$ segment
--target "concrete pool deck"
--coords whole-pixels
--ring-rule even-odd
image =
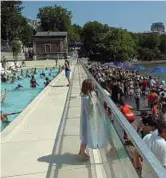
[[[101,155],[102,150],[88,150],[90,157],[91,157],[90,162],[83,162],[78,159],[77,155],[80,144],[80,138],[79,133],[81,101],[80,92],[81,82],[87,77],[84,71],[80,65],[74,65],[72,68],[73,79],[71,88],[61,87],[66,84],[66,79],[63,72],[52,82],[52,86],[47,87],[47,91],[43,91],[36,101],[32,102],[32,106],[25,111],[20,118],[17,118],[19,123],[12,127],[13,122],[2,134],[1,149],[1,163],[2,161],[1,170],[1,178],[7,178],[11,177],[14,178],[68,178],[94,178],[119,177],[126,174],[126,170],[124,170],[123,164],[119,159],[117,154],[110,155],[108,160],[103,160],[104,153]],[[129,169],[132,176],[128,176],[128,178],[137,178],[137,176],[132,168]],[[111,166],[111,172],[105,167],[108,167]]]
[[[54,67],[52,66],[56,67],[56,63],[55,60],[35,60],[31,61],[25,61],[26,67],[31,68],[38,67],[42,68],[49,67]],[[59,65],[63,65],[64,63],[64,59],[60,59],[62,60],[58,60],[57,65],[58,63],[57,67],[59,67]]]

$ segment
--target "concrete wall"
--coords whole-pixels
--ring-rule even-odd
[[[54,67],[52,66],[56,67],[56,63],[55,60],[39,60],[35,61],[25,61],[26,67],[32,68],[37,67]],[[62,66],[64,63],[64,59],[60,59],[62,60],[58,60],[58,64],[57,66],[58,68],[60,64]]]
[[[24,53],[19,53],[17,57],[13,57],[13,52],[1,52],[1,60],[4,55],[7,61],[8,61],[12,60],[10,61],[17,60],[25,60],[25,56]]]
[[[47,43],[45,42],[36,42],[36,45],[35,54],[40,55],[40,54],[44,54],[45,52],[45,45],[50,45],[51,49],[50,48],[51,52],[49,53],[56,53],[60,52],[60,41],[51,41]]]

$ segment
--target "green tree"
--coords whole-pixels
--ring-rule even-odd
[[[104,38],[103,41],[105,51],[108,56],[108,58],[111,58],[115,60],[130,60],[130,59],[135,57],[136,53],[135,48],[135,43],[130,34],[130,33],[125,30],[116,28],[112,29],[110,29],[109,32],[106,33]]]
[[[54,5],[56,6],[48,6],[41,8],[39,8],[39,12],[37,16],[38,19],[39,17],[41,24],[41,29],[44,31],[68,31],[71,25],[71,20],[72,16],[71,11],[69,11],[66,9],[60,6]]]
[[[102,43],[104,36],[105,33],[109,31],[109,29],[108,25],[104,25],[96,21],[92,22],[90,22],[86,23],[83,27],[82,34],[82,38],[84,45],[85,49],[89,54],[100,53],[102,50]]]
[[[146,61],[150,61],[154,59],[155,57],[155,52],[152,50],[148,48],[144,47],[139,47],[138,50],[139,55],[138,58],[140,60]]]
[[[83,29],[80,25],[74,24],[72,26],[74,30],[74,32],[80,36],[81,36],[82,31]]]
[[[15,56],[19,55],[17,54],[21,52],[21,44],[18,38],[17,38],[13,40],[12,43],[12,47],[13,55]]]
[[[1,4],[1,26],[2,24],[1,33],[2,39],[7,40],[10,42],[20,33],[22,26],[22,20],[21,11],[22,7],[21,6],[22,2],[20,1],[2,1]]]
[[[162,53],[166,54],[166,35],[162,35],[161,34],[160,39],[161,40],[159,48]]]
[[[159,44],[160,44],[160,40],[159,35],[155,34],[151,33],[153,34],[147,34],[145,44],[145,46],[149,48],[149,49],[153,49],[158,48]]]
[[[74,24],[72,25],[71,25],[68,31],[68,41],[69,47],[73,42],[78,41],[82,41],[82,36],[81,38],[82,32],[82,27],[78,25]]]
[[[27,23],[25,24],[24,25],[19,36],[19,37],[22,42],[24,46],[27,46],[28,43],[32,43],[33,39],[33,36],[36,32],[36,28],[35,30],[32,26]]]
[[[139,60],[158,60],[163,59],[165,58],[164,54],[166,50],[166,35],[161,35],[154,33],[131,33],[131,35],[134,41],[135,41],[136,46],[135,50],[136,48],[137,55]]]
[[[22,41],[23,45],[25,45],[29,42],[32,42],[32,38],[35,31],[28,23],[25,17],[22,16],[21,11],[23,7],[21,7],[22,3],[21,1],[2,1],[1,4],[1,12],[2,28],[1,32],[2,36],[2,39],[7,40],[8,40],[11,45],[12,41],[16,39],[17,38]]]

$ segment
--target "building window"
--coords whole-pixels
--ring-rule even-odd
[[[51,51],[51,44],[46,44],[45,47],[45,53],[50,53]]]

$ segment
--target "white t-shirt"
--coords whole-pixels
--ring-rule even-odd
[[[153,87],[156,83],[157,82],[153,79],[150,79],[150,86]]]
[[[151,148],[151,150],[155,155],[164,167],[165,165],[166,167],[166,143],[165,139],[157,135],[156,132],[151,133],[153,134],[147,134],[143,139],[144,141],[147,145],[150,150]]]

